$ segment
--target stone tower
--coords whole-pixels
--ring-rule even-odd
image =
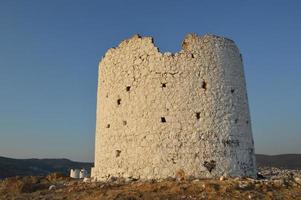
[[[100,62],[99,69],[97,104],[95,155],[95,166],[92,170],[92,176],[100,180],[106,180],[111,177],[128,177],[144,179],[157,179],[173,177],[180,173],[186,176],[194,177],[241,176],[249,176],[254,177],[256,173],[254,151],[254,144],[251,129],[251,124],[242,59],[238,49],[233,41],[219,36],[207,35],[200,37],[194,34],[188,34],[182,44],[182,50],[176,54],[168,53],[161,53],[155,45],[151,37],[141,37],[137,35],[120,43],[118,47],[109,49]]]

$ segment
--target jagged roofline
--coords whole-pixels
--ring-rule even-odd
[[[184,38],[182,41],[181,46],[181,50],[172,54],[178,53],[182,51],[182,50],[185,51],[186,49],[184,45],[185,42],[191,40],[198,40],[201,42],[199,43],[205,42],[206,39],[212,40],[216,40],[218,39],[222,40],[227,41],[234,44],[236,46],[234,41],[228,38],[220,36],[213,34],[207,34],[200,36],[195,33],[188,33]],[[168,52],[169,51],[163,52],[161,52],[159,47],[155,44],[154,38],[150,36],[141,36],[140,34],[136,34],[131,37],[120,42],[117,47],[113,47],[109,49],[114,49],[119,48],[122,44],[127,43],[128,43],[132,40],[134,40],[138,38],[141,39],[150,39],[153,46],[157,49],[158,53],[159,53],[163,54]]]

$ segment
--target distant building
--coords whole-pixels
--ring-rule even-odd
[[[70,176],[71,178],[80,179],[87,178],[88,176],[88,171],[85,169],[80,169],[82,170],[76,169],[71,169],[70,172]]]
[[[87,178],[88,177],[88,173],[86,169],[81,169],[80,171],[79,178],[83,179],[81,178]]]
[[[73,178],[77,179],[80,178],[80,170],[78,169],[71,169],[70,172],[70,177]]]

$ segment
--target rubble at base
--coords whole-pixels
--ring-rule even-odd
[[[38,199],[42,200],[51,199],[82,199],[86,200],[107,199],[117,199],[122,200],[131,199],[135,200],[142,199],[191,199],[189,200],[198,199],[301,199],[301,170],[292,170],[273,168],[259,168],[262,179],[240,178],[235,178],[221,177],[217,179],[194,179],[190,177],[185,177],[182,179],[171,178],[163,180],[150,180],[146,181],[130,179],[113,178],[106,182],[96,182],[91,179],[72,179],[58,175],[50,175],[46,177],[18,177],[8,178],[0,181],[0,199],[6,200],[13,199]]]

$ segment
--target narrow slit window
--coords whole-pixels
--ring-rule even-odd
[[[202,83],[202,87],[205,91],[207,88],[207,84],[204,80]]]
[[[200,112],[196,112],[196,113],[195,115],[198,121],[200,118]]]
[[[120,105],[121,103],[121,99],[118,99],[117,101],[117,105]]]

